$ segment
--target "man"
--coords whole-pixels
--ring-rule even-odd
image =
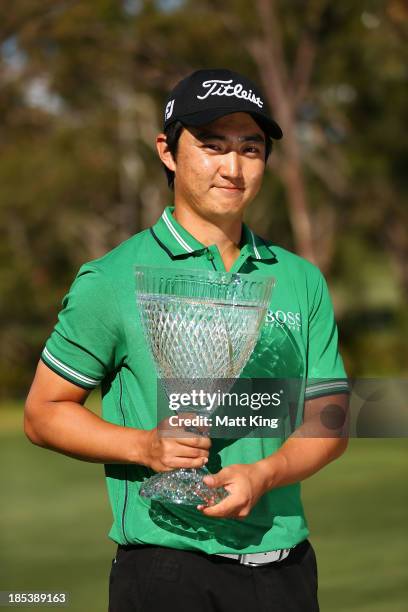
[[[345,409],[347,400],[345,375],[337,344],[337,333],[326,285],[317,267],[257,236],[242,222],[244,211],[260,189],[272,139],[281,139],[282,131],[269,114],[259,88],[242,75],[226,70],[201,70],[190,75],[175,87],[165,107],[164,132],[157,137],[157,149],[174,193],[174,207],[168,207],[154,226],[137,234],[100,259],[83,265],[64,301],[59,320],[44,349],[26,404],[25,431],[31,442],[85,460],[104,463],[114,520],[109,536],[119,545],[110,576],[110,612],[157,611],[172,606],[179,610],[238,612],[250,609],[306,612],[318,610],[316,564],[300,499],[300,482],[343,453],[347,443],[344,437],[311,437],[309,426],[327,403]],[[226,441],[197,437],[161,437],[156,427],[156,371],[135,311],[133,264],[238,272],[260,276],[275,276],[276,287],[255,355],[248,367],[251,376],[273,369],[277,376],[306,379],[304,422],[286,441],[278,438],[244,438]],[[206,465],[214,475],[205,478],[209,487],[226,487],[229,496],[214,506],[172,507],[143,499],[139,494],[140,483],[151,473]],[[101,384],[103,403],[103,420],[83,407],[90,390]]]

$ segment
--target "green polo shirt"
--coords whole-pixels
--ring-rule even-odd
[[[225,270],[218,248],[201,244],[174,219],[169,206],[154,226],[135,235],[101,258],[83,265],[64,299],[57,323],[41,355],[45,364],[63,378],[88,390],[101,384],[103,419],[127,427],[150,429],[156,427],[157,391],[156,369],[142,331],[135,298],[134,265],[172,266],[176,269]],[[337,331],[326,283],[318,268],[296,255],[265,241],[243,224],[240,253],[231,270],[256,276],[274,276],[276,284],[257,346],[243,373],[243,377],[254,376],[298,377],[305,382],[304,393],[309,397],[344,391],[346,374],[338,350]],[[306,538],[309,533],[300,497],[300,483],[273,490],[263,495],[246,519],[215,519],[204,516],[194,508],[163,504],[142,498],[138,493],[141,482],[153,473],[148,468],[137,465],[107,464],[105,468],[108,491],[114,519],[109,535],[117,544],[146,543],[210,553],[231,552],[258,552],[292,547]],[[231,440],[213,439],[208,467],[214,472],[234,463],[251,463],[274,453],[285,441],[280,438],[243,438]]]

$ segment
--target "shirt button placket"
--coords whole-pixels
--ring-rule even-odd
[[[215,271],[217,269],[214,260],[214,255],[208,247],[206,250],[206,256],[208,260],[212,265],[212,267]]]

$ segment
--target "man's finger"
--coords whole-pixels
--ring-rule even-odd
[[[210,506],[205,506],[201,505],[198,507],[204,515],[211,517],[223,517],[232,515],[236,516],[240,509],[240,504],[238,505],[236,500],[232,497],[228,497],[223,500],[217,504]]]
[[[208,462],[207,458],[202,457],[198,458],[180,457],[174,457],[165,463],[166,468],[175,469],[185,468],[189,469],[194,468],[198,469],[204,466]]]
[[[197,458],[201,457],[207,459],[209,454],[207,450],[185,445],[177,445],[177,447],[170,447],[168,453],[178,457],[189,458]]]
[[[186,446],[194,447],[202,449],[207,450],[211,447],[211,440],[207,437],[190,434],[187,436],[186,431],[179,429],[170,432],[168,431],[159,431],[159,438],[162,440],[170,440],[175,442],[181,445]]]
[[[206,437],[195,436],[197,437],[187,437],[177,438],[177,441],[181,444],[187,446],[191,446],[202,449],[206,450],[210,449],[211,445],[211,440]]]
[[[225,469],[221,469],[217,474],[211,474],[204,477],[204,482],[208,487],[212,488],[216,488],[224,486],[229,483],[228,473]]]

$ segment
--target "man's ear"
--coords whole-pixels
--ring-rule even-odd
[[[160,133],[156,139],[156,147],[160,158],[163,163],[171,171],[175,172],[176,168],[176,164],[174,159],[168,147],[166,135],[164,133]]]

